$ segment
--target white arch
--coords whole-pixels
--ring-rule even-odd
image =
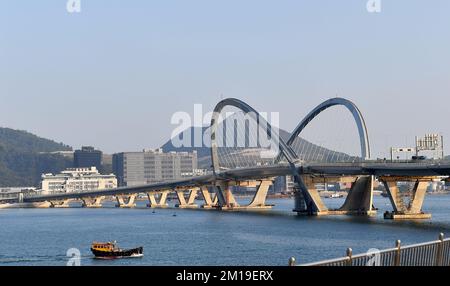
[[[299,124],[291,135],[287,143],[288,146],[291,146],[297,137],[314,118],[322,112],[327,109],[334,106],[339,105],[345,106],[352,114],[357,125],[359,136],[361,148],[361,157],[365,160],[370,158],[370,149],[368,133],[364,118],[363,118],[362,114],[356,105],[352,102],[346,99],[342,98],[334,98],[326,101],[322,103],[312,110]]]
[[[211,157],[213,168],[213,170],[215,173],[220,171],[218,152],[217,136],[216,135],[218,124],[219,117],[223,109],[228,106],[232,106],[237,108],[248,114],[255,116],[260,114],[253,108],[244,102],[240,100],[233,98],[228,98],[218,103],[215,108],[212,116],[211,125]],[[284,155],[289,163],[293,163],[297,158],[295,152],[281,139],[279,135],[263,117],[255,118],[253,119],[258,120],[259,125],[267,127],[268,134],[271,133],[272,137],[279,138],[279,142],[280,152],[279,156]]]

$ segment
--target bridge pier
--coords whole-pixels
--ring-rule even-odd
[[[374,176],[361,176],[357,177],[348,193],[347,197],[344,204],[337,212],[343,212],[344,214],[367,215],[376,215],[376,210],[373,209],[373,188]]]
[[[100,197],[90,198],[81,198],[82,203],[82,207],[85,208],[101,208],[102,206],[102,200],[106,199],[105,198],[104,196],[98,196]]]
[[[69,205],[70,200],[60,200],[56,201],[49,201],[50,203],[50,208],[67,208],[71,207]]]
[[[121,208],[133,208],[136,206],[135,201],[137,195],[136,194],[128,196],[118,195],[116,197],[117,202],[116,207]]]
[[[270,205],[266,205],[266,201],[268,192],[270,188],[273,184],[273,180],[262,180],[257,188],[257,190],[252,200],[249,205],[248,205],[243,208],[250,209],[268,209],[273,207]]]
[[[377,211],[373,209],[373,176],[366,176],[354,177],[350,176],[340,177],[329,177],[327,178],[304,175],[300,178],[302,178],[305,190],[303,190],[301,184],[297,184],[294,190],[295,198],[295,206],[294,211],[301,215],[319,216],[328,215],[375,215]],[[316,184],[322,183],[327,184],[330,182],[352,182],[352,186],[342,207],[338,209],[328,209],[321,198],[319,193],[316,188]]]
[[[323,202],[316,188],[313,176],[303,175],[303,176],[294,178],[295,184],[294,189],[295,203],[295,207],[293,211],[300,215],[304,215],[317,216],[326,215],[330,214],[328,209]]]
[[[217,208],[221,210],[236,210],[240,207],[235,198],[232,192],[232,185],[231,185],[227,182],[219,182],[215,187],[216,196],[217,202]]]
[[[302,214],[306,214],[307,212],[307,208],[305,199],[303,195],[303,192],[298,188],[294,186],[294,207],[293,211],[300,215]]]
[[[384,184],[393,208],[393,212],[387,212],[384,214],[384,218],[397,220],[406,219],[430,219],[432,214],[424,213],[422,210],[423,203],[429,181],[433,181],[434,177],[380,177],[380,179]],[[409,203],[405,202],[397,184],[399,181],[414,182],[414,186],[409,195]]]
[[[209,190],[207,186],[202,186],[200,189],[201,192],[200,193],[204,200],[204,203],[201,208],[208,209],[216,208],[218,204],[218,198],[216,194],[213,197]]]
[[[232,210],[239,207],[239,205],[236,201],[234,196],[232,192],[232,186],[231,186],[227,183],[218,187],[219,192],[217,194],[219,205],[222,211],[223,210]],[[220,192],[223,198],[223,202],[220,198],[222,197],[219,194]]]
[[[147,204],[147,207],[152,208],[166,208],[168,207],[167,200],[168,192],[166,191],[159,193],[159,196],[158,201],[154,193],[147,193],[148,201],[149,199],[149,204]]]
[[[195,204],[195,201],[197,197],[199,189],[197,188],[192,188],[189,193],[188,201],[187,202],[184,193],[186,191],[180,190],[176,191],[177,197],[179,201],[179,204],[176,205],[176,207],[181,208],[198,208],[198,205]]]
[[[255,180],[243,182],[226,182],[216,185],[216,195],[213,201],[207,202],[207,204],[215,206],[221,210],[230,211],[248,210],[269,209],[273,207],[270,205],[266,205],[266,200],[269,189],[273,182],[274,181],[270,179],[265,179],[267,180],[255,181]],[[251,201],[248,205],[240,205],[236,200],[232,192],[232,187],[234,186],[249,187],[256,188],[256,192]],[[209,197],[209,191],[207,196],[204,192],[203,196]]]

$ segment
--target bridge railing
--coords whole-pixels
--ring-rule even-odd
[[[364,254],[354,255],[353,256],[351,248],[347,249],[347,253],[345,257],[298,265],[297,265],[294,257],[289,260],[289,266],[450,266],[450,239],[444,239],[444,235],[440,234],[438,240],[429,242],[406,246],[402,246],[400,241],[395,242],[397,247],[379,251],[380,250],[373,249]]]
[[[35,193],[31,193],[24,195],[24,198],[28,198],[39,197],[43,195],[42,193],[36,192]],[[44,194],[46,195],[54,195],[63,194],[67,194],[67,192],[63,191],[54,191],[50,192]],[[83,193],[79,191],[73,191],[75,192],[71,192],[71,194],[74,193]]]

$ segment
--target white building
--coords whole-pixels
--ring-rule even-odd
[[[114,174],[107,175],[103,175],[99,173],[95,166],[88,168],[69,168],[59,174],[54,175],[52,174],[43,174],[42,177],[41,187],[43,192],[71,192],[86,191],[108,189],[117,188],[117,180]]]
[[[19,194],[29,194],[34,193],[36,192],[36,188],[32,187],[3,187],[1,188],[0,189],[0,200],[3,199],[9,199],[18,198],[19,196]]]

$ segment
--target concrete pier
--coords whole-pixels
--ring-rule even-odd
[[[404,220],[408,219],[412,220],[419,219],[431,219],[431,214],[424,213],[422,210],[423,203],[429,181],[434,181],[435,177],[410,177],[402,176],[404,177],[387,176],[385,177],[380,177],[380,179],[383,183],[389,196],[393,208],[393,212],[387,212],[383,215],[385,219],[393,219]],[[398,186],[398,182],[414,182],[414,186],[410,193],[405,195],[410,199],[408,204],[405,203],[403,196]]]
[[[117,202],[116,207],[121,208],[134,208],[136,205],[135,201],[137,194],[133,194],[135,195],[126,196],[120,195],[116,196],[116,198]]]
[[[147,204],[147,207],[152,208],[166,208],[168,207],[167,200],[168,192],[162,192],[158,194],[148,192],[147,195],[149,202],[149,204]]]
[[[196,204],[195,203],[199,190],[198,188],[194,188],[189,191],[189,193],[188,200],[186,200],[184,193],[186,192],[182,191],[178,191],[176,192],[178,200],[179,200],[179,204],[174,205],[179,208],[186,208],[184,209],[191,208],[196,208],[200,207]]]
[[[87,208],[101,208],[102,206],[102,201],[106,198],[103,196],[98,196],[100,197],[88,198],[81,198],[82,203],[82,207]]]

